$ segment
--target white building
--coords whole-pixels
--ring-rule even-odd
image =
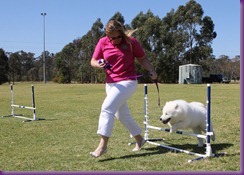
[[[193,64],[186,64],[188,65],[183,65],[179,66],[179,84],[202,84],[202,69],[201,65]]]

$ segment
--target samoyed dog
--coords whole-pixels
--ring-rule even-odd
[[[206,109],[204,105],[202,103],[198,102],[191,102],[189,103],[183,100],[176,100],[167,102],[166,103],[162,110],[162,115],[160,118],[163,124],[168,124],[170,128],[170,133],[174,132],[179,129],[186,129],[191,128],[194,133],[196,134],[200,134],[203,132],[201,131],[206,132]],[[201,147],[203,146],[203,138],[197,138],[198,140],[198,146]],[[215,136],[213,130],[212,123],[211,126],[211,132],[213,132],[213,135],[211,135],[211,139],[214,141],[215,140]]]

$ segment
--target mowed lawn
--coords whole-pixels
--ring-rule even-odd
[[[115,119],[113,134],[109,142],[108,152],[100,158],[94,159],[89,154],[90,151],[94,151],[98,144],[100,138],[96,133],[101,105],[105,96],[104,88],[104,84],[56,84],[47,82],[47,84],[39,83],[34,83],[35,91],[36,110],[38,118],[45,118],[46,120],[35,121],[31,122],[23,122],[23,119],[15,118],[11,117],[7,118],[0,118],[0,171],[7,171],[90,171],[114,171],[143,172],[147,171],[162,172],[182,171],[197,172],[215,172],[219,171],[224,172],[240,171],[241,148],[240,91],[240,84],[212,84],[211,87],[212,96],[211,101],[211,117],[216,136],[215,142],[211,142],[212,149],[214,153],[228,152],[226,156],[214,157],[188,163],[188,160],[196,158],[196,156],[174,151],[146,143],[142,150],[138,152],[132,152],[134,145],[127,145],[133,141],[125,127]],[[206,104],[207,84],[193,85],[167,84],[159,84],[160,91],[161,107],[168,101],[178,99],[183,99],[187,101],[199,101]],[[149,138],[163,138],[164,142],[158,142],[190,151],[201,153],[205,153],[205,148],[197,148],[197,138],[187,136],[167,133],[162,131],[149,130]],[[131,112],[135,119],[142,128],[144,134],[144,84],[139,84],[136,92],[128,102]],[[155,84],[148,84],[148,91],[150,124],[159,127],[167,128],[167,125],[163,125],[160,121],[161,110],[157,105],[157,90]],[[18,105],[31,106],[31,87],[32,83],[15,83],[14,88],[14,103]],[[11,102],[10,86],[8,84],[0,85],[0,116],[11,114],[10,102]],[[32,110],[14,108],[15,112],[27,116],[32,117]]]

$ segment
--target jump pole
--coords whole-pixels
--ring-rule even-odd
[[[150,138],[149,140],[149,130],[150,126],[148,124],[149,117],[148,106],[148,91],[147,84],[144,84],[144,115],[145,113],[144,120],[145,130],[144,139],[148,141],[148,142],[151,141],[162,141],[166,139],[160,138]]]
[[[34,94],[34,85],[30,86],[32,87],[32,107],[27,106],[19,105],[14,104],[14,97],[13,86],[11,83],[10,87],[11,97],[11,113],[10,115],[2,116],[2,118],[7,117],[14,117],[19,118],[26,119],[25,122],[29,121],[42,120],[46,120],[43,118],[37,118],[36,115],[35,97]],[[15,114],[14,109],[15,108],[19,108],[31,110],[33,111],[33,118],[25,117],[24,118],[23,114]]]
[[[155,145],[166,148],[168,149],[186,153],[192,155],[198,156],[198,157],[194,159],[188,160],[188,162],[191,162],[196,160],[200,160],[204,158],[221,156],[227,154],[225,153],[213,154],[212,151],[210,140],[211,135],[213,134],[210,129],[211,128],[210,123],[211,125],[211,116],[210,118],[211,112],[210,114],[211,108],[211,88],[210,84],[207,84],[207,97],[206,104],[207,102],[206,121],[206,135],[194,134],[189,133],[181,131],[176,131],[175,134],[179,134],[191,136],[200,138],[204,138],[206,141],[206,150],[205,154],[203,154],[192,152],[178,148],[173,147],[162,144],[156,143],[155,141],[161,140],[159,139],[150,139],[149,136],[149,129],[154,129],[163,131],[168,132],[170,132],[170,129],[167,129],[153,126],[149,125],[148,120],[149,122],[148,107],[148,93],[147,84],[144,84],[144,111],[145,115],[144,119],[145,131],[144,138],[147,142],[147,143]]]

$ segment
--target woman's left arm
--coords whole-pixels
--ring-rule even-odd
[[[147,70],[149,71],[150,75],[152,80],[156,80],[157,78],[157,74],[149,59],[148,59],[146,55],[142,56],[144,57],[138,58],[137,57],[138,62]]]

